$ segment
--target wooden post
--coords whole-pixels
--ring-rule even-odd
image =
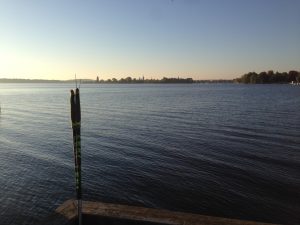
[[[77,202],[78,214],[78,224],[81,225],[82,223],[82,201],[81,180],[81,114],[80,101],[79,90],[80,89],[76,88],[75,92],[75,94],[73,90],[71,90],[71,97],[70,101],[71,105],[71,117],[73,133],[73,147],[75,163],[75,173],[76,193]]]

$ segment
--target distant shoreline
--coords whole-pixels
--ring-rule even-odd
[[[185,79],[181,78],[164,78],[160,80],[156,79],[148,79],[144,80],[138,79],[140,80],[132,79],[123,79],[123,78],[119,80],[113,80],[109,79],[105,81],[103,80],[98,81],[96,80],[84,79],[80,80],[81,83],[86,84],[178,84],[182,83],[186,84],[199,83],[233,83],[233,80],[194,80],[190,78]],[[57,80],[35,79],[16,79],[0,78],[0,83],[73,83],[76,81],[74,80]]]
[[[286,72],[274,72],[272,69],[267,72],[264,71],[259,73],[254,72],[250,72],[239,77],[234,79],[214,79],[198,80],[194,80],[191,78],[171,77],[171,78],[164,77],[161,79],[145,79],[143,76],[137,79],[129,76],[125,78],[121,78],[119,79],[113,78],[105,80],[101,79],[97,76],[95,80],[89,79],[78,79],[78,81],[84,84],[181,84],[204,83],[230,83],[253,84],[275,84],[300,83],[300,72],[293,70]],[[75,83],[75,79],[67,80],[58,80],[36,79],[0,78],[0,83]]]

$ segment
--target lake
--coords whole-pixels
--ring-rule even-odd
[[[217,216],[286,224],[300,224],[300,87],[287,85],[195,84],[125,84],[105,85],[81,84],[82,123],[82,152],[83,200],[100,201],[174,210]],[[75,198],[74,162],[72,144],[72,134],[70,118],[70,89],[76,85],[68,84],[0,84],[0,102],[1,106],[0,123],[0,214],[1,224],[39,224],[67,199]]]

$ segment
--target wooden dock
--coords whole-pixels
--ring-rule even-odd
[[[166,210],[123,205],[98,202],[83,201],[83,225],[103,225],[101,224],[110,225],[138,225],[136,224],[145,225],[272,225],[269,223],[262,223],[258,222],[233,219],[222,218],[189,213],[177,212]],[[76,209],[77,205],[75,200],[68,200],[56,209],[56,213],[48,220],[49,224],[58,225],[72,225],[76,224],[77,213]]]

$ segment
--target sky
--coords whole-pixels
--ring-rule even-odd
[[[272,70],[282,72],[293,70],[300,70],[300,0],[156,0],[51,0],[47,1],[33,0],[0,0],[0,78],[53,79],[65,80],[74,78],[75,73],[81,79],[96,79],[96,75],[102,79],[115,78],[119,79],[127,76],[159,79],[163,77],[178,77],[198,79],[232,79],[251,71],[258,72]]]

